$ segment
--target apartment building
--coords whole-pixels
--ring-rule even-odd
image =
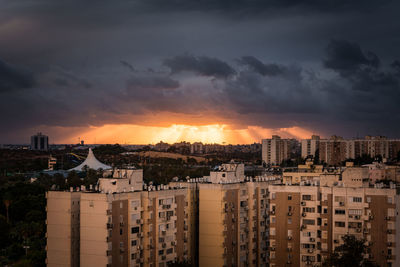
[[[265,164],[278,165],[282,163],[282,161],[290,158],[291,146],[291,140],[289,139],[282,139],[278,136],[277,135],[273,135],[271,139],[262,139],[262,159]]]
[[[96,191],[63,192],[51,191],[47,193],[47,266],[165,266],[169,263],[177,261],[192,260],[196,245],[192,233],[196,228],[194,216],[195,212],[190,210],[193,206],[189,203],[192,198],[189,190],[182,188],[169,188],[168,186],[148,187],[146,191],[129,191],[131,187],[125,188],[125,192],[111,192],[99,183],[104,192]]]
[[[319,143],[320,137],[316,135],[312,135],[311,139],[305,139],[301,140],[301,156],[304,158],[311,156],[314,158],[319,150]]]
[[[302,157],[306,157],[313,154],[316,145],[318,147],[320,160],[330,165],[338,165],[347,159],[354,159],[364,155],[368,155],[373,158],[377,156],[387,159],[392,159],[397,158],[400,148],[400,140],[392,139],[388,139],[382,136],[367,136],[363,139],[355,139],[347,140],[337,136],[333,136],[329,139],[320,139],[316,136],[313,136],[312,139],[308,139],[302,140]]]
[[[317,166],[306,165],[298,167],[303,176],[292,176],[289,184],[289,173],[284,180],[262,177],[251,178],[244,175],[244,165],[231,162],[213,170],[210,175],[202,178],[190,179],[186,182],[176,180],[168,185],[139,187],[142,176],[141,170],[131,169],[115,170],[111,173],[107,172],[92,191],[82,189],[69,192],[51,191],[47,193],[47,266],[163,266],[176,261],[188,260],[200,266],[321,266],[324,261],[342,242],[342,236],[349,234],[365,239],[368,250],[367,257],[381,266],[400,266],[400,233],[395,229],[400,229],[400,200],[392,183],[389,189],[378,183],[373,187],[362,182],[369,174],[369,168],[324,169]]]
[[[199,266],[267,266],[268,219],[267,216],[267,192],[268,182],[246,182],[248,183],[224,184],[199,184]]]
[[[399,251],[396,241],[400,237],[395,229],[399,223],[398,212],[399,199],[395,189],[371,188],[330,187],[308,186],[280,186],[270,185],[268,189],[269,195],[269,218],[270,222],[269,235],[270,246],[269,251],[270,266],[320,266],[333,250],[342,243],[342,236],[350,234],[367,241],[368,251],[367,257],[381,266],[398,266],[399,261],[398,257]]]

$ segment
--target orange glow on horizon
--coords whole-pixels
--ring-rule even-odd
[[[260,143],[262,138],[269,138],[273,135],[279,135],[283,138],[295,138],[300,139],[309,138],[314,133],[305,129],[300,127],[296,127],[272,129],[255,126],[250,126],[240,129],[234,129],[227,125],[223,124],[215,124],[196,126],[198,125],[174,124],[167,127],[124,124],[110,124],[102,126],[85,128],[75,132],[68,137],[64,136],[61,140],[57,140],[58,143],[76,143],[78,136],[88,144],[111,144],[115,143],[124,144],[154,144],[162,141],[171,144],[177,142],[185,141],[193,143],[194,142],[226,144],[248,144],[256,142]]]

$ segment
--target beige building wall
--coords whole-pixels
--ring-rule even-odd
[[[368,168],[364,167],[349,167],[344,170],[342,174],[342,181],[346,187],[363,187],[364,181],[368,184],[369,174]]]
[[[223,200],[225,196],[224,191],[222,189],[222,185],[212,184],[199,184],[199,266],[224,266],[224,253],[228,254],[224,250],[224,215],[223,211],[225,207]]]
[[[91,266],[105,266],[111,262],[111,253],[112,249],[110,241],[109,234],[112,231],[114,223],[111,218],[111,207],[112,199],[110,199],[110,195],[98,193],[82,193],[81,202],[80,219],[81,223],[80,244],[80,267]]]
[[[80,192],[64,192],[50,191],[46,193],[47,203],[46,209],[47,211],[47,217],[46,222],[47,230],[46,234],[47,240],[46,250],[47,254],[46,262],[48,266],[79,266],[79,239],[80,229],[79,218],[80,196]]]

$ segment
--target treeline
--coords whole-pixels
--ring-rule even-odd
[[[45,226],[46,213],[45,209],[46,203],[45,196],[46,188],[39,183],[27,183],[25,177],[21,176],[16,176],[12,177],[0,177],[2,183],[0,187],[0,197],[1,201],[0,208],[0,266],[45,266],[45,260],[46,256],[45,249],[45,240],[46,224]]]

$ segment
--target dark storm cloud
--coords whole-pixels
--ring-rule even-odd
[[[135,68],[129,63],[127,61],[121,60],[120,62],[122,66],[126,67],[127,68],[131,71],[134,72],[135,70]]]
[[[378,94],[379,93],[389,94],[391,96],[396,96],[399,92],[399,82],[393,73],[381,70],[380,65],[380,60],[377,55],[369,51],[363,52],[359,44],[341,40],[332,40],[327,47],[327,57],[324,61],[324,66],[337,72],[351,84],[354,90],[363,91],[374,91]],[[394,68],[396,68],[396,61],[390,65]]]
[[[252,56],[244,56],[238,60],[239,64],[245,65],[247,66],[254,71],[260,73],[258,74],[264,75],[275,76],[283,73],[287,69],[283,66],[281,66],[277,64],[265,64],[256,58]]]
[[[175,89],[179,87],[179,82],[171,78],[166,76],[156,75],[148,75],[144,76],[135,76],[129,79],[127,84],[129,85],[127,87],[128,91],[133,91],[138,93],[143,92],[147,90],[164,90]]]
[[[32,72],[6,63],[6,62],[0,60],[0,92],[5,91],[19,89],[30,88],[35,85],[35,80]]]
[[[345,10],[371,10],[391,1],[391,0],[378,1],[368,0],[355,0],[351,1],[343,0],[329,0],[325,1],[315,0],[254,0],[250,1],[236,0],[205,0],[201,1],[195,0],[172,0],[168,1],[158,0],[146,0],[147,4],[155,6],[164,9],[170,9],[197,10],[204,11],[215,10],[223,12],[242,11],[261,12],[267,10],[281,8],[299,8],[329,12],[333,12]]]
[[[363,67],[370,67],[377,68],[379,65],[379,58],[373,53],[369,51],[365,53],[360,48],[359,44],[353,43],[343,40],[331,40],[326,50],[327,52],[327,57],[324,61],[325,67],[332,69],[338,72],[343,75],[350,75],[356,71],[360,70]]]
[[[38,125],[73,126],[103,125],[107,123],[142,123],[128,116],[174,112],[181,115],[194,114],[199,118],[218,117],[221,121],[243,126],[252,125],[273,128],[299,126],[329,134],[336,133],[344,135],[355,132],[375,134],[374,129],[380,129],[382,134],[400,136],[399,84],[400,72],[400,40],[397,36],[400,23],[398,18],[399,2],[392,1],[300,0],[202,0],[171,0],[100,1],[0,0],[0,46],[1,56],[8,64],[0,62],[0,119],[3,123],[0,132],[19,130]],[[30,73],[23,69],[35,71]]]
[[[397,71],[399,75],[400,73],[400,61],[398,60],[396,60],[392,62],[391,67]]]
[[[192,55],[184,54],[186,55],[177,56],[170,58],[164,60],[163,64],[171,69],[171,73],[173,74],[188,71],[203,76],[212,76],[218,78],[226,78],[235,74],[235,70],[229,65],[227,63],[215,58],[207,57],[203,56],[199,57],[196,57]]]

